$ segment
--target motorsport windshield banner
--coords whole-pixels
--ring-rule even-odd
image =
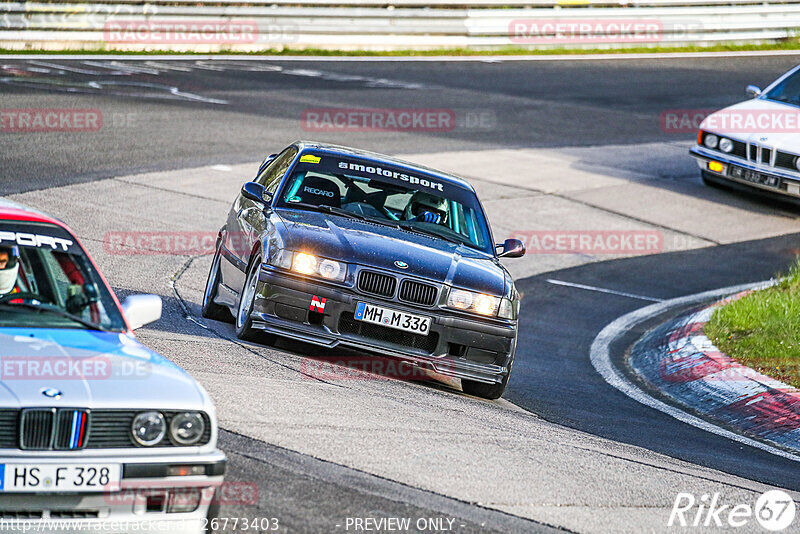
[[[303,172],[314,172],[322,174],[357,177],[374,180],[413,191],[422,191],[459,202],[466,206],[472,206],[474,202],[474,194],[462,187],[442,180],[432,176],[394,167],[390,165],[368,160],[349,159],[336,155],[304,153],[300,158],[292,174]]]
[[[52,224],[15,222],[0,222],[0,247],[11,247],[16,246],[28,248],[40,248],[56,252],[83,253],[70,234],[61,228]]]

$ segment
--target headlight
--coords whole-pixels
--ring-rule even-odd
[[[733,142],[729,139],[725,138],[721,138],[719,141],[719,149],[724,152],[729,153],[733,151],[734,146]]]
[[[796,157],[794,161],[794,167],[800,171],[800,157]]]
[[[316,276],[329,280],[340,282],[344,281],[346,277],[347,267],[345,263],[329,259],[319,258],[309,253],[286,250],[280,250],[269,259],[268,264],[293,271],[302,274]]]
[[[703,145],[704,144],[707,148],[709,148],[713,149],[717,147],[719,137],[713,134],[706,134]]]
[[[170,424],[170,434],[173,440],[182,445],[191,445],[199,441],[202,436],[205,429],[205,424],[203,418],[200,413],[194,412],[185,412],[174,415]]]
[[[496,316],[501,299],[497,297],[469,291],[453,288],[448,295],[447,306],[451,308],[472,312],[488,316]]]
[[[137,443],[143,446],[152,446],[160,442],[163,438],[166,432],[166,422],[162,413],[155,411],[150,411],[137,414],[132,423],[132,436]]]

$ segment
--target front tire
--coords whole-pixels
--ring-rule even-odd
[[[260,343],[270,345],[274,343],[276,336],[253,329],[251,316],[253,312],[261,263],[261,259],[260,254],[256,254],[251,260],[247,273],[245,283],[239,295],[239,299],[235,321],[235,332],[238,338],[242,340]]]
[[[201,313],[202,317],[209,319],[230,323],[234,321],[228,308],[215,303],[214,300],[216,298],[220,281],[220,247],[217,247],[209,273],[203,299]]]

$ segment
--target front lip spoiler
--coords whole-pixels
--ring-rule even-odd
[[[449,359],[428,357],[380,346],[380,355],[394,357],[408,362],[419,367],[442,375],[488,383],[500,383],[508,372],[507,367],[491,364],[482,364],[465,361],[456,361]],[[322,332],[315,328],[258,313],[253,315],[252,328],[328,348],[334,348],[338,346],[346,346],[372,353],[376,352],[376,345],[371,343],[340,334],[329,334]]]

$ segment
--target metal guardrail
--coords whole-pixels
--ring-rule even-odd
[[[534,48],[605,48],[775,41],[794,37],[800,25],[800,1],[775,4],[753,3],[745,0],[721,7],[722,0],[643,0],[640,5],[625,7],[560,7],[549,0],[525,0],[525,4],[547,7],[505,8],[459,8],[465,0],[427,0],[437,8],[394,7],[415,5],[416,0],[353,0],[358,6],[341,6],[342,0],[299,0],[308,5],[284,5],[280,2],[298,4],[297,0],[254,0],[245,5],[229,5],[234,1],[216,0],[199,5],[197,0],[186,6],[182,0],[147,2],[105,2],[101,0],[87,3],[0,2],[0,49],[76,49],[200,51],[254,51],[279,48],[412,49],[461,47],[484,48],[519,46]],[[508,0],[476,0],[481,7],[493,2],[508,6]],[[589,0],[597,5],[608,0]],[[704,5],[685,5],[694,1]]]

